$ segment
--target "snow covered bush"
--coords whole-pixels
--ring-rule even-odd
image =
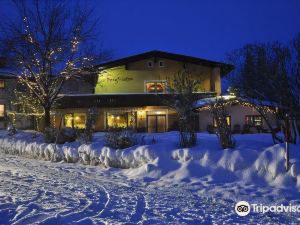
[[[131,129],[117,128],[113,128],[109,130],[108,131],[105,135],[105,142],[107,146],[117,149],[122,149],[130,147],[136,144],[137,144],[137,135],[135,131]]]

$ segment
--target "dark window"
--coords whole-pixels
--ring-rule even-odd
[[[152,61],[148,61],[147,64],[148,67],[151,68],[153,67],[153,62]]]
[[[249,125],[250,126],[263,126],[263,120],[261,116],[255,115],[248,115],[246,116],[245,117],[245,124]]]
[[[163,61],[159,61],[159,67],[164,67],[165,66],[165,62]]]

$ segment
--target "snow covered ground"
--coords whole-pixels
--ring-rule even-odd
[[[264,214],[252,213],[245,217],[239,217],[234,210],[235,203],[240,200],[245,200],[251,203],[280,204],[300,204],[300,169],[299,164],[300,156],[299,145],[291,146],[292,167],[289,173],[284,172],[284,150],[282,145],[272,145],[271,138],[269,134],[247,135],[236,135],[237,147],[233,149],[221,150],[215,136],[202,133],[198,135],[198,145],[190,149],[180,149],[177,145],[176,133],[155,134],[154,141],[152,135],[147,136],[145,140],[146,144],[123,150],[114,150],[103,146],[103,134],[98,133],[93,144],[80,146],[80,143],[70,143],[58,147],[56,158],[58,162],[43,161],[29,158],[45,159],[49,160],[53,146],[42,143],[41,137],[33,137],[31,132],[20,132],[16,137],[7,137],[2,131],[0,141],[0,224],[240,224],[299,224],[299,213],[268,213]],[[99,166],[83,165],[80,163],[91,164],[96,164]],[[66,163],[61,160],[78,162],[76,163]],[[126,168],[124,169],[112,168],[112,166]],[[10,155],[17,154],[22,156]]]

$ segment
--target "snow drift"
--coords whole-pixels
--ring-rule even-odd
[[[297,149],[300,145],[291,145],[291,169],[287,174],[284,166],[285,160],[284,145],[273,145],[270,134],[235,135],[237,145],[235,149],[221,149],[215,135],[203,133],[198,134],[198,143],[196,147],[182,149],[177,146],[177,132],[170,132],[162,134],[147,135],[145,139],[145,145],[139,146],[135,146],[121,150],[117,150],[104,146],[104,133],[97,133],[92,144],[81,144],[78,142],[67,143],[63,145],[45,144],[41,135],[31,132],[20,132],[14,136],[8,136],[3,132],[0,139],[0,151],[10,154],[15,154],[38,159],[71,162],[79,162],[89,165],[100,165],[106,167],[111,167],[129,169],[124,171],[125,175],[131,178],[141,178],[145,181],[152,181],[162,179],[183,182],[187,182],[199,179],[206,182],[215,183],[226,182],[228,183],[242,180],[247,183],[253,183],[268,184],[281,187],[293,185],[300,188],[300,156]]]

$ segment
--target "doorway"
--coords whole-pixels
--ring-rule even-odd
[[[155,133],[166,132],[166,115],[147,115],[147,132],[150,133]]]

